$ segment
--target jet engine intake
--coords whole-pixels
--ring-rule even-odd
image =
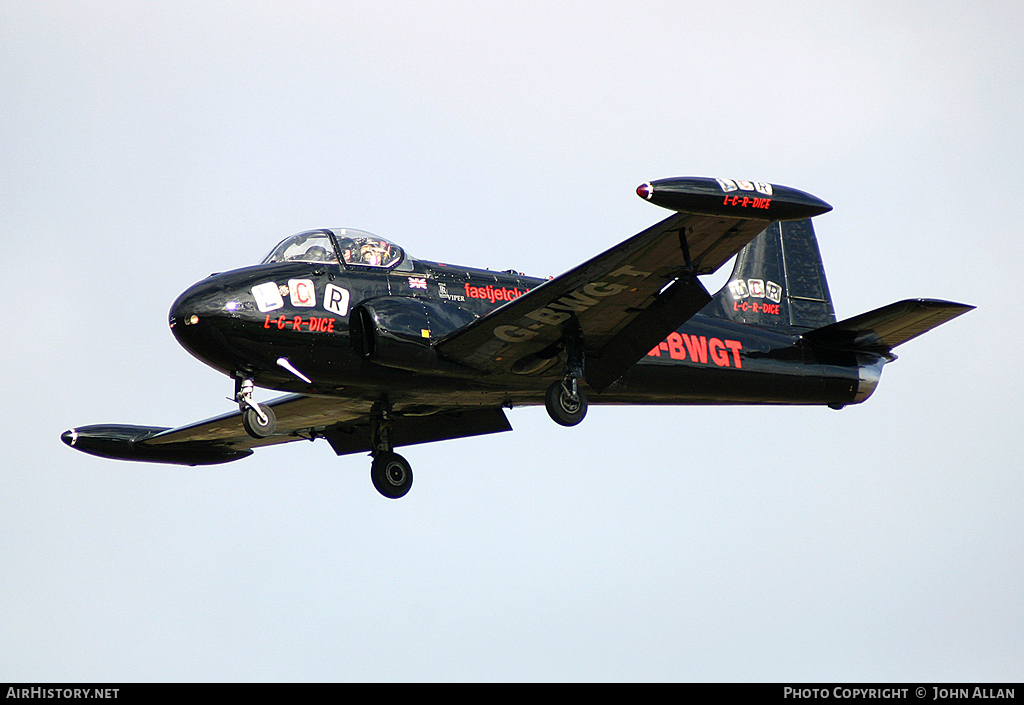
[[[353,347],[356,353],[378,364],[390,367],[415,371],[438,368],[439,361],[432,342],[474,321],[477,315],[453,304],[414,297],[399,297],[391,296],[364,301],[352,310],[350,334]]]

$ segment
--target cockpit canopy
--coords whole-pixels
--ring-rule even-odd
[[[262,263],[267,264],[282,262],[317,262],[383,268],[390,268],[402,261],[404,254],[401,248],[390,242],[365,231],[354,229],[321,229],[297,234],[285,239],[272,250]]]

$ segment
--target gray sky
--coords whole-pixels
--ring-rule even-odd
[[[7,294],[0,352],[7,401],[0,418],[0,680],[575,680],[1020,681],[1024,676],[1024,496],[1020,295],[1024,9],[1012,2],[423,2],[0,2],[0,272]],[[540,409],[512,410],[514,433],[407,448],[417,484],[401,502],[383,500],[369,484],[368,457],[336,457],[325,442],[288,444],[226,466],[197,469],[107,461],[71,451],[58,440],[65,428],[103,422],[178,425],[230,410],[231,381],[186,354],[167,329],[166,313],[176,294],[211,272],[252,264],[288,234],[315,227],[356,227],[392,239],[420,257],[547,276],[562,272],[667,215],[633,194],[642,182],[680,174],[763,180],[807,190],[836,207],[815,223],[840,318],[910,297],[934,297],[975,304],[979,309],[901,348],[872,400],[839,412],[816,408],[593,408],[582,426],[563,430]]]

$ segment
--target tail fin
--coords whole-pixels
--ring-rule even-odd
[[[818,246],[810,219],[773,223],[739,252],[730,279],[703,311],[707,315],[759,326],[784,328],[815,329],[835,323],[836,319]]]

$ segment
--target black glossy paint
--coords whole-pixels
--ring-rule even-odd
[[[540,279],[406,259],[407,269],[400,272],[353,270],[342,265],[266,265],[215,275],[192,286],[173,304],[169,318],[176,338],[194,356],[228,375],[244,370],[259,386],[289,392],[372,396],[387,388],[393,402],[429,394],[439,405],[473,404],[479,388],[495,389],[513,404],[541,404],[546,387],[561,375],[557,355],[548,371],[529,375],[481,375],[474,369],[438,357],[431,343],[544,282]],[[858,366],[852,356],[825,366],[798,333],[788,334],[696,314],[677,333],[696,338],[696,359],[644,356],[632,371],[602,394],[589,393],[591,403],[682,404],[849,404],[857,394]],[[271,312],[258,312],[250,289],[270,281],[280,285],[295,279],[311,279],[316,285],[317,307],[293,307],[286,295],[284,306]],[[350,316],[335,315],[320,306],[328,283],[350,291]],[[725,365],[722,356],[700,351],[713,339],[739,342],[739,369],[731,352]],[[282,356],[315,383],[305,383],[275,363]],[[427,290],[410,287],[410,279],[424,279]],[[310,324],[311,319],[329,319],[329,330],[321,330],[323,323]],[[231,312],[225,307],[233,301],[239,305]]]
[[[637,194],[655,204],[675,211],[710,215],[758,217],[774,221],[784,221],[810,218],[831,211],[831,206],[815,196],[793,188],[765,183],[697,177],[674,177],[646,183],[637,188]]]
[[[582,350],[585,361],[582,389],[592,404],[757,404],[846,406],[869,398],[893,347],[969,310],[970,306],[930,300],[907,300],[836,324],[810,220],[777,224],[826,212],[832,208],[810,194],[773,184],[685,177],[649,182],[636,190],[643,199],[680,212],[552,281],[512,272],[497,272],[401,257],[388,268],[335,261],[274,261],[213,275],[186,289],[171,306],[169,324],[178,342],[195,357],[234,379],[249,378],[258,386],[299,395],[269,402],[284,422],[277,437],[253,440],[243,433],[236,413],[177,429],[112,425],[80,427],[61,436],[67,445],[102,457],[186,464],[224,463],[248,455],[255,446],[325,436],[339,454],[370,449],[370,418],[386,405],[394,412],[395,446],[509,430],[501,407],[543,404],[546,390],[563,375],[568,346]],[[740,251],[730,283],[712,298],[695,275],[713,270]],[[321,230],[308,234],[342,253],[346,231]],[[275,252],[293,252],[287,240]],[[305,233],[291,238],[299,249]]]

